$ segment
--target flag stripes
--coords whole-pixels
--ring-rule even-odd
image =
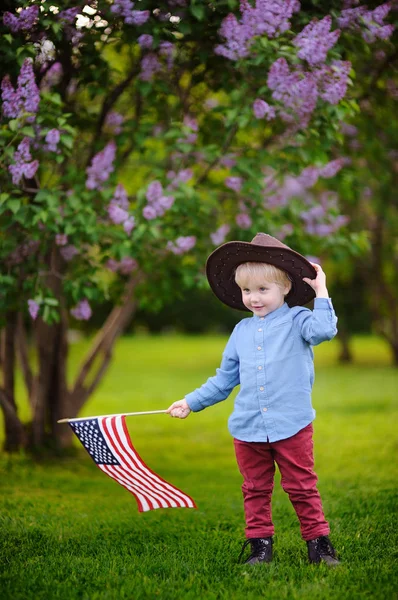
[[[127,428],[124,415],[107,417],[98,417],[77,425],[70,422],[71,426],[100,469],[134,495],[140,512],[163,508],[180,507],[197,508],[192,498],[154,473],[143,461],[132,444]]]

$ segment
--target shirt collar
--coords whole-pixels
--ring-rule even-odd
[[[289,309],[290,311],[288,304],[285,302],[282,306],[275,310],[269,313],[263,317],[260,317],[255,315],[254,314],[252,318],[257,322],[257,321],[264,322],[269,322],[273,320],[278,317],[288,313]]]

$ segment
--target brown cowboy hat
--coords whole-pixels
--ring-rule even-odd
[[[233,241],[225,243],[212,252],[208,258],[206,265],[206,273],[211,288],[217,297],[225,304],[235,309],[248,311],[247,307],[243,304],[241,291],[235,281],[235,271],[238,265],[247,262],[263,262],[271,264],[286,272],[292,282],[292,287],[285,299],[289,306],[304,305],[311,301],[316,296],[313,288],[303,281],[303,277],[312,279],[316,278],[316,270],[306,258],[275,238],[265,233],[258,233],[251,242]]]

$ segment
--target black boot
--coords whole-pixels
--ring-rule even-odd
[[[307,541],[308,552],[308,556],[311,563],[320,564],[318,563],[324,562],[330,566],[334,566],[339,564],[336,554],[335,550],[328,537],[329,536],[321,536],[310,541]]]
[[[271,536],[266,538],[253,538],[247,539],[242,548],[238,561],[239,562],[247,545],[250,543],[251,547],[251,553],[247,560],[244,560],[245,564],[255,564],[263,562],[269,563],[272,559],[272,547],[273,541]]]

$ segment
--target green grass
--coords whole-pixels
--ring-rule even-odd
[[[167,599],[316,599],[397,598],[398,581],[396,556],[397,406],[398,372],[390,367],[389,349],[378,339],[356,338],[354,347],[355,365],[342,367],[336,364],[337,345],[334,341],[316,348],[316,380],[314,390],[316,467],[325,510],[332,527],[331,536],[343,563],[334,570],[307,564],[305,543],[300,538],[298,522],[286,495],[277,483],[273,499],[273,514],[276,527],[274,563],[253,568],[237,564],[244,524],[239,475],[226,422],[232,407],[232,399],[182,421],[163,415],[132,418],[127,421],[133,442],[149,467],[194,497],[199,509],[167,509],[138,514],[134,497],[99,471],[83,449],[72,456],[36,463],[23,455],[1,457],[0,594],[1,600]],[[220,336],[194,337],[128,337],[118,342],[113,365],[100,388],[84,409],[84,415],[165,408],[210,376],[219,362],[225,339]],[[85,346],[83,342],[74,346],[71,358],[72,372]]]

